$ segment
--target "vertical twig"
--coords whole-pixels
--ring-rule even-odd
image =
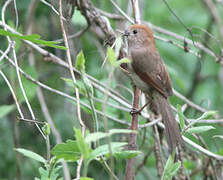
[[[75,86],[76,82],[76,79],[73,70],[71,57],[70,50],[66,33],[64,26],[63,19],[62,4],[62,0],[59,0],[59,11],[60,23],[63,35],[64,43],[65,43],[65,47],[67,48],[66,52],[68,61],[69,67],[73,82],[74,82],[74,86],[77,102],[77,113],[78,117],[81,127],[82,134],[84,137],[86,127],[81,117],[80,101],[79,92],[78,88]],[[80,171],[82,163],[82,157],[78,163],[78,165],[77,169],[80,169],[77,172],[77,178],[80,178]]]
[[[133,180],[135,175],[134,170],[134,158],[132,158],[127,160],[126,169],[126,175],[125,179],[128,180]],[[131,0],[133,9],[134,17],[134,22],[139,24],[140,22],[140,15],[138,3],[138,0]],[[139,108],[140,96],[140,91],[135,85],[134,88],[134,92],[133,107],[134,109],[138,109]],[[137,135],[133,133],[132,132],[129,136],[128,149],[131,150],[136,150],[137,146],[136,143],[136,139]],[[137,130],[138,126],[138,114],[134,114],[132,115],[131,130]]]
[[[134,158],[132,158],[127,160],[126,169],[126,180],[133,180],[134,178],[134,160],[135,162]],[[135,133],[130,133],[129,137],[128,148],[130,150],[135,150],[137,149],[136,140],[137,134]],[[139,107],[140,95],[140,91],[135,85],[134,87],[134,93],[133,108],[138,109]],[[137,130],[138,126],[138,114],[133,114],[132,117],[131,130]]]
[[[158,130],[156,125],[154,125],[153,128],[155,140],[153,141],[155,141],[154,144],[154,154],[156,159],[156,163],[157,171],[159,179],[161,179],[164,168],[163,165],[162,156],[160,142],[160,138]]]

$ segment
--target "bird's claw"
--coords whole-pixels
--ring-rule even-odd
[[[133,115],[137,114],[141,115],[141,111],[137,109],[133,108],[132,108],[130,112],[131,115]]]

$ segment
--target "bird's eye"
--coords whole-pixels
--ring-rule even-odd
[[[137,30],[133,30],[133,34],[137,34]]]

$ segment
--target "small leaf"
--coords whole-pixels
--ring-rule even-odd
[[[109,136],[109,133],[99,132],[94,132],[96,133],[91,133],[86,136],[85,141],[87,143],[94,142],[98,141],[98,140]]]
[[[74,128],[76,140],[77,142],[77,144],[81,153],[84,155],[84,159],[88,159],[88,158],[90,155],[90,150],[89,146],[85,141],[84,137],[82,135],[80,130],[76,128]]]
[[[217,111],[207,111],[209,112],[205,112],[199,119],[209,119],[214,117],[217,113]]]
[[[84,56],[83,51],[80,51],[76,58],[75,65],[76,69],[80,71],[85,71],[85,60]]]
[[[93,150],[90,155],[89,160],[90,161],[97,158],[97,157],[105,155],[110,153],[108,144],[104,144],[106,145],[102,145]],[[113,142],[110,144],[111,146],[112,153],[116,153],[116,152],[120,151],[120,148],[128,144],[124,142],[125,143],[121,142]]]
[[[201,133],[212,129],[216,129],[212,126],[199,126],[197,127],[193,127],[186,130],[186,132],[191,133],[191,134],[194,133]]]
[[[181,109],[181,107],[178,103],[177,106],[177,111],[179,118],[180,126],[182,131],[184,128],[185,123],[184,120],[183,113]]]
[[[124,63],[130,63],[131,62],[130,59],[126,58],[122,58],[122,59],[115,62],[114,66],[117,67]]]
[[[179,169],[181,165],[181,163],[179,162],[177,162],[172,166],[170,175],[173,176],[176,174]]]
[[[127,151],[116,152],[114,153],[114,157],[116,157],[118,159],[130,159],[136,156],[142,152],[134,150],[129,150]]]
[[[80,180],[95,180],[93,178],[85,177],[80,177]]]
[[[67,140],[66,143],[57,144],[51,151],[51,155],[52,154],[58,158],[58,159],[62,159],[70,161],[76,161],[80,159],[81,153],[78,146],[76,141],[71,140]]]
[[[117,58],[116,58],[114,50],[110,47],[108,47],[107,50],[107,58],[111,65],[114,66]]]
[[[40,162],[45,163],[46,163],[46,161],[43,157],[36,153],[29,150],[24,149],[20,148],[18,148],[14,149],[18,152],[19,152],[25,156],[33,159]]]
[[[77,8],[75,6],[75,9],[71,20],[73,24],[77,25],[86,26],[87,24],[87,22],[85,18]]]
[[[63,80],[71,87],[73,88],[74,86],[75,85],[78,89],[83,95],[86,95],[86,90],[83,82],[79,80],[77,80],[75,84],[74,83],[72,79],[64,78],[60,78]]]
[[[94,142],[98,141],[98,140],[103,138],[108,137],[114,134],[129,133],[137,133],[137,131],[135,131],[127,129],[113,129],[109,130],[109,133],[101,132],[97,132],[88,134],[85,139],[85,140],[87,143]]]
[[[45,124],[42,128],[43,131],[46,136],[49,136],[51,131],[50,130],[50,125],[47,123],[45,123]]]
[[[168,159],[165,166],[161,180],[171,180],[174,175],[176,174],[179,169],[181,164],[179,163],[181,162],[178,162],[174,163],[173,158],[171,155],[168,157]]]
[[[0,118],[2,118],[12,111],[15,107],[15,105],[1,105],[0,108]]]
[[[39,35],[35,34],[29,35],[20,35],[6,31],[2,29],[0,29],[0,35],[13,37],[16,38],[20,39],[21,40],[26,40],[30,41],[34,43],[43,45],[56,48],[66,50],[67,48],[63,46],[54,45],[58,43],[58,42],[49,41],[41,40]]]

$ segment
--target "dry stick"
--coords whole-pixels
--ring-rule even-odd
[[[73,82],[74,82],[74,87],[76,96],[77,108],[77,113],[78,117],[81,127],[82,134],[84,137],[86,127],[81,117],[80,101],[79,92],[78,88],[75,86],[76,82],[76,79],[73,70],[72,62],[71,57],[70,50],[66,33],[63,22],[62,2],[62,1],[63,0],[59,0],[59,14],[61,27],[63,35],[65,46],[67,48],[66,52],[69,65],[69,67]],[[78,168],[79,170],[80,169],[83,161],[83,156],[82,154],[81,158],[78,163]],[[80,171],[78,170],[77,173],[77,178],[80,178]]]

